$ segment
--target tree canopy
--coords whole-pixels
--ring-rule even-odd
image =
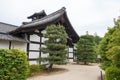
[[[41,49],[44,54],[48,53],[50,54],[46,57],[42,58],[42,61],[48,61],[49,63],[49,69],[52,69],[53,64],[62,64],[66,63],[66,61],[67,55],[66,57],[67,52],[66,47],[67,49],[66,43],[67,45],[67,35],[65,31],[65,28],[63,26],[59,25],[51,25],[46,28],[46,32],[43,36],[49,40],[46,40],[45,42],[45,46],[47,46]]]
[[[77,44],[77,60],[80,62],[84,62],[84,64],[87,64],[89,62],[94,62],[96,58],[95,47],[95,43],[94,36],[90,35],[86,34],[88,35],[84,35],[80,37],[80,39]]]
[[[116,56],[115,58],[116,55],[119,56],[120,54],[119,55],[120,51],[119,49],[120,45],[120,19],[117,19],[115,22],[115,24],[113,28],[109,28],[107,33],[106,33],[104,37],[100,43],[99,48],[99,53],[101,54],[103,62],[103,66],[102,64],[103,68],[104,69],[105,69],[111,65],[114,65],[112,64],[116,65],[114,64],[116,62],[117,58]]]

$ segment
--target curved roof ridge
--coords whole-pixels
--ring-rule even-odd
[[[22,27],[28,25],[32,23],[33,23],[44,20],[55,15],[59,13],[63,13],[62,12],[64,13],[66,8],[64,7],[61,8],[61,9],[57,11],[46,16],[40,19],[35,20],[30,22],[27,22],[29,23],[21,26]]]

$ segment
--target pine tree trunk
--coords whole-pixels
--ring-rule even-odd
[[[76,63],[77,61],[77,64],[79,64],[79,60],[77,59]]]
[[[49,71],[51,71],[53,67],[53,64],[50,64],[48,68]]]
[[[84,65],[87,65],[87,63],[88,62],[84,61]]]

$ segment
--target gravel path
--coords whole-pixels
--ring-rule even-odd
[[[67,64],[69,65],[55,66],[56,67],[68,69],[63,72],[60,72],[52,74],[37,76],[35,76],[28,79],[29,80],[99,80],[98,77],[100,77],[100,72],[101,70],[98,66],[98,65],[87,66],[83,65]]]

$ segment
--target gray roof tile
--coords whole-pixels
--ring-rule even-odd
[[[18,38],[18,37],[7,34],[0,34],[0,40],[5,40],[12,41],[25,42],[25,43],[28,42],[30,41],[24,40],[26,39]]]
[[[0,33],[7,33],[14,30],[18,28],[19,27],[9,24],[5,24],[7,23],[0,22]]]

